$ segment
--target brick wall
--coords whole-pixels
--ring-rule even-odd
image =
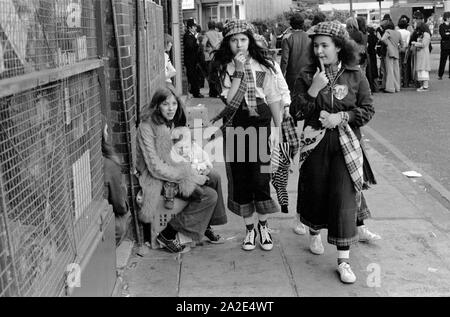
[[[112,140],[115,149],[121,159],[123,179],[127,186],[130,207],[135,210],[135,197],[140,189],[137,179],[133,176],[136,159],[136,127],[141,109],[150,103],[152,95],[156,89],[164,85],[164,66],[163,45],[164,27],[161,7],[157,8],[155,3],[147,0],[145,4],[136,0],[115,0],[116,17],[113,17],[113,9],[110,1],[106,1],[106,13],[105,38],[107,49],[106,53],[109,59],[108,70],[110,82],[108,92],[110,96],[110,109],[108,122],[112,132]],[[139,40],[136,36],[136,27],[139,20]],[[117,39],[114,28],[114,19],[117,24]],[[137,239],[140,235],[134,230],[134,234]],[[139,11],[135,10],[139,3]],[[139,229],[133,225],[133,229]]]
[[[113,9],[110,1],[105,1],[105,12],[106,18],[105,29],[106,53],[109,60],[108,67],[108,71],[110,82],[108,93],[110,94],[110,108],[108,121],[111,130],[112,142],[117,153],[121,159],[122,167],[123,180],[127,186],[129,201],[129,205],[133,208],[133,197],[130,184],[130,174],[134,166],[136,130],[135,126],[136,118],[136,103],[135,90],[136,84],[135,67],[136,63],[134,2],[129,0],[117,0],[115,4],[116,16],[113,15]],[[116,37],[113,21],[116,20],[118,36]],[[122,69],[123,81],[121,78],[120,66]],[[128,145],[131,144],[131,152]],[[118,52],[120,49],[120,60]]]

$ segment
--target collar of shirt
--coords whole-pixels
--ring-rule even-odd
[[[256,72],[267,72],[267,70],[255,60],[252,58],[250,58],[250,65],[252,70],[256,85],[256,97],[260,99],[265,99],[266,96],[264,92],[264,88],[262,87],[258,87],[257,74]],[[234,74],[235,70],[235,65],[234,60],[228,64],[227,68],[227,72],[230,77]],[[245,94],[245,99],[247,102],[247,94]]]

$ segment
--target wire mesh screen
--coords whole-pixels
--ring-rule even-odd
[[[56,296],[65,284],[67,265],[73,262],[79,250],[79,246],[91,224],[92,214],[97,212],[93,202],[102,200],[103,190],[103,177],[101,147],[101,114],[98,79],[95,72],[89,72],[0,100],[0,180],[2,199],[0,218],[0,296]]]
[[[103,161],[101,149],[101,142],[102,128],[100,98],[100,90],[98,78],[95,72],[89,72],[72,77],[63,83],[64,105],[66,112],[66,136],[68,151],[69,174],[71,190],[72,207],[74,211],[75,231],[75,237],[79,247],[93,223],[100,213],[94,206],[103,199]]]
[[[55,68],[76,63],[88,59],[97,58],[96,47],[94,0],[0,0],[0,79],[13,77],[41,70]]]
[[[1,212],[6,214],[6,223],[13,260],[17,276],[19,295],[27,295],[38,294],[50,288],[42,288],[43,278],[52,275],[64,278],[65,267],[74,257],[75,253],[70,206],[68,182],[66,171],[65,150],[64,125],[64,110],[61,106],[61,85],[57,83],[0,100],[0,157],[2,184],[6,209]]]
[[[140,65],[145,66],[138,70],[146,75],[142,76],[140,86],[142,97],[146,100],[141,102],[141,106],[144,106],[152,97],[158,88],[165,83],[165,71],[164,48],[164,40],[161,34],[163,34],[163,8],[150,0],[145,1],[145,21],[142,22],[147,24],[146,25],[141,36],[145,42],[141,43],[145,50]]]

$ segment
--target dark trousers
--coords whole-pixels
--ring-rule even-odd
[[[408,87],[407,76],[407,71],[405,57],[405,52],[399,52],[399,58],[400,76],[400,81],[401,87],[405,88]]]
[[[186,65],[187,77],[190,88],[189,92],[195,97],[200,95],[199,77],[198,72],[196,65]]]
[[[413,64],[413,56],[412,50],[408,55],[406,62],[406,77],[407,87],[408,87],[412,84],[414,84],[414,77],[415,79]],[[412,49],[410,48],[409,48],[410,50]]]
[[[450,49],[441,49],[440,58],[440,63],[438,72],[438,76],[441,77],[442,77],[444,73],[447,60],[448,58],[449,60],[449,78],[450,76]]]
[[[208,61],[207,64],[208,76],[209,96],[210,97],[218,97],[219,93],[216,88],[218,83],[219,83],[219,76],[218,78],[217,68],[212,61]]]
[[[369,57],[367,60],[366,72],[366,76],[368,80],[372,93],[378,92],[379,91],[378,87],[378,83],[376,79],[378,77],[377,70],[377,62],[376,55],[372,56],[373,55],[368,55]]]
[[[259,214],[271,214],[279,211],[271,196],[270,183],[271,179],[270,168],[270,154],[268,146],[268,142],[271,130],[271,111],[267,104],[258,104],[258,117],[250,117],[247,109],[243,110],[242,105],[236,113],[233,122],[233,127],[244,131],[249,127],[253,132],[252,137],[247,136],[243,137],[242,134],[231,134],[227,131],[225,139],[225,154],[228,182],[228,208],[234,213],[245,218],[251,217],[255,211]],[[231,138],[234,138],[234,142],[231,142]]]

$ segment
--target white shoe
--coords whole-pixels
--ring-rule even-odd
[[[337,271],[339,272],[341,281],[344,283],[349,284],[355,283],[356,279],[356,277],[353,272],[349,264],[345,262],[342,262],[339,266],[338,264]]]
[[[371,242],[379,240],[381,240],[381,236],[368,230],[366,226],[365,225],[363,226],[358,227],[359,241],[362,242]]]
[[[253,231],[247,231],[247,232],[246,236],[242,245],[242,249],[246,251],[251,251],[255,249],[256,247],[256,238],[257,234],[256,229],[251,230]]]
[[[319,234],[317,235],[310,235],[310,250],[313,254],[320,255],[324,253],[324,248],[321,239],[321,235]]]
[[[294,233],[298,234],[299,235],[305,235],[306,233],[306,228],[301,222],[298,217],[297,215],[293,223],[293,229]]]
[[[273,248],[273,242],[270,230],[266,224],[266,226],[262,226],[259,222],[258,227],[258,228],[260,236],[260,245],[263,250],[267,251],[271,251]]]

